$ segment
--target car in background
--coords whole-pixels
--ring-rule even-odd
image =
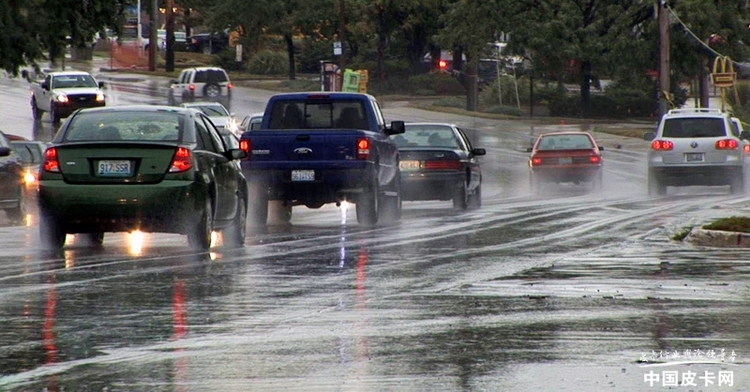
[[[239,131],[242,132],[250,130],[256,130],[260,129],[264,113],[262,112],[258,112],[245,116],[241,122],[239,126]]]
[[[48,143],[39,141],[23,140],[16,139],[10,141],[12,147],[19,157],[24,167],[24,182],[26,186],[27,196],[36,193],[36,189],[39,170],[43,159],[44,152],[48,146]]]
[[[403,201],[434,200],[452,200],[454,208],[461,210],[469,208],[477,208],[481,206],[482,182],[481,167],[477,157],[485,155],[487,150],[480,148],[474,148],[463,130],[452,124],[442,123],[406,123],[404,134],[392,136],[400,155],[400,187]]]
[[[229,35],[223,32],[218,32],[216,33],[206,33],[194,34],[187,38],[187,51],[208,54],[216,54],[227,48],[229,45]]]
[[[80,234],[88,243],[102,245],[105,232],[160,232],[186,234],[190,247],[200,251],[210,249],[213,230],[222,231],[224,246],[237,247],[244,245],[248,199],[247,183],[236,161],[247,156],[243,150],[226,148],[218,131],[206,115],[198,110],[163,106],[118,106],[77,111],[61,127],[45,154],[39,179],[38,194],[41,239],[47,248],[59,249],[64,246],[67,234]]]
[[[180,74],[177,80],[171,81],[167,99],[169,105],[177,105],[183,103],[201,101],[219,102],[227,108],[231,108],[231,101],[233,86],[226,71],[219,67],[207,67],[195,67],[183,69]]]
[[[174,36],[175,40],[173,46],[173,51],[187,51],[187,37],[185,32],[178,31],[174,31]],[[157,45],[158,50],[164,51],[166,50],[167,32],[165,29],[157,29]],[[150,37],[148,31],[144,31],[143,36],[140,42],[143,50],[148,50],[150,45]]]
[[[11,142],[5,134],[0,131],[0,209],[4,210],[8,218],[13,221],[21,221],[25,216],[25,200],[24,169],[22,161],[12,147]]]
[[[235,134],[239,133],[239,125],[236,121],[234,114],[229,112],[221,103],[215,102],[192,102],[190,103],[184,103],[180,105],[182,107],[196,109],[204,113],[214,124],[219,130],[225,129]]]
[[[564,132],[550,132],[539,135],[531,148],[526,150],[531,154],[528,161],[530,184],[533,193],[541,193],[545,184],[551,184],[572,183],[576,185],[587,184],[595,191],[600,192],[603,188],[603,160],[602,155],[603,147],[598,146],[593,136],[589,132],[568,131]]]
[[[651,141],[651,147],[648,153],[648,195],[666,195],[668,186],[690,186],[694,185],[715,186],[729,186],[731,194],[741,194],[745,192],[745,185],[750,163],[750,143],[750,131],[743,130],[741,122],[732,118],[730,114],[717,109],[703,108],[688,108],[684,109],[672,109],[663,115],[655,132],[647,132],[643,135],[645,140]]]

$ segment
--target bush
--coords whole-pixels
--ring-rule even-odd
[[[463,85],[462,85],[452,76],[446,73],[437,72],[435,73],[430,73],[413,76],[408,80],[409,89],[412,91],[422,91],[429,90],[433,91],[435,95],[465,95],[466,91]]]
[[[462,108],[466,108],[466,97],[444,97],[439,99],[438,99],[432,103],[432,106]]]
[[[323,60],[332,58],[332,43],[329,41],[324,41],[307,38],[301,43],[298,51],[296,57],[298,64],[299,72],[306,73],[320,73],[320,61]]]
[[[500,105],[500,93],[502,93],[502,105],[513,105],[517,104],[517,98],[519,102],[528,101],[528,98],[521,99],[521,91],[524,91],[519,80],[518,89],[518,98],[516,95],[516,80],[511,76],[503,76],[496,79],[483,90],[480,92],[479,100],[482,104],[491,107]],[[528,87],[524,90],[528,92]]]
[[[289,67],[288,55],[284,52],[280,52],[268,50],[263,50],[258,52],[249,59],[248,71],[253,74],[262,75],[280,75],[288,73],[288,65]]]
[[[301,79],[295,80],[284,80],[279,83],[279,86],[292,91],[316,91],[320,90],[320,81]]]
[[[486,113],[499,114],[519,117],[523,116],[523,111],[516,106],[491,106],[482,111]]]
[[[241,60],[240,62],[236,61],[236,52],[234,48],[227,48],[210,57],[210,64],[214,66],[220,67],[228,71],[245,71],[245,65]]]

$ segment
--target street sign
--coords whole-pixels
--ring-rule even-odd
[[[721,73],[711,73],[711,81],[714,86],[720,88],[731,88],[735,84],[736,78],[736,72],[723,72]]]
[[[338,56],[342,55],[343,51],[342,50],[342,44],[340,41],[337,41],[333,42],[333,52],[334,56]]]

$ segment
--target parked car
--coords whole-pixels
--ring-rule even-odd
[[[139,231],[187,234],[188,242],[192,249],[205,250],[211,246],[211,235],[214,230],[222,231],[224,244],[231,247],[244,245],[248,197],[246,181],[236,161],[247,156],[243,150],[227,149],[218,131],[205,114],[197,110],[162,106],[119,106],[78,111],[63,125],[46,151],[40,174],[38,190],[41,238],[46,246],[55,250],[64,246],[66,234],[79,233],[92,244],[102,244],[105,232]]]
[[[528,161],[529,167],[530,184],[533,192],[538,193],[543,192],[543,185],[553,183],[551,184],[571,183],[576,185],[587,184],[595,191],[601,191],[603,187],[603,160],[602,155],[603,147],[598,146],[593,136],[587,132],[551,132],[539,135],[533,146],[526,151],[531,153]]]
[[[173,47],[173,51],[187,51],[187,38],[185,32],[178,31],[174,31],[174,35],[175,39]],[[157,36],[158,50],[165,51],[166,49],[167,33],[165,29],[157,29]],[[148,31],[144,31],[143,36],[141,40],[141,46],[144,50],[148,50],[150,45],[150,37]]]
[[[260,129],[263,117],[263,112],[258,112],[245,116],[239,126],[239,131],[242,132],[250,130],[256,130]]]
[[[11,145],[11,143],[4,133],[0,131],[0,209],[4,210],[9,220],[18,221],[25,217],[25,199],[24,170],[22,161]]]
[[[750,131],[742,130],[739,120],[733,120],[730,115],[717,109],[700,108],[672,109],[662,116],[656,132],[646,132],[643,139],[651,141],[651,148],[648,154],[648,189],[650,195],[665,195],[669,186],[689,186],[694,185],[717,186],[729,186],[731,194],[741,194],[745,192],[746,177],[749,170],[750,158],[748,158]]]
[[[181,107],[197,109],[204,113],[219,129],[226,129],[233,133],[238,133],[239,127],[234,116],[234,113],[230,113],[221,103],[215,102],[192,102],[188,103],[184,103],[180,105]]]
[[[194,34],[187,38],[187,51],[207,54],[215,54],[220,52],[229,46],[229,37],[226,33],[220,32],[215,33],[208,33]]]
[[[406,123],[404,134],[392,136],[398,148],[400,156],[400,170],[402,201],[427,200],[452,200],[454,208],[464,210],[469,207],[476,208],[481,207],[481,194],[482,184],[481,167],[477,157],[487,154],[484,148],[474,148],[463,130],[452,124],[440,123]]]
[[[168,94],[168,105],[176,105],[187,102],[204,101],[219,102],[227,108],[231,110],[231,101],[233,85],[228,75],[225,70],[219,67],[194,67],[182,70],[178,79],[171,82],[170,88]]]

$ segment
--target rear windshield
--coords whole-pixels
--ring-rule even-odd
[[[540,140],[537,146],[537,150],[543,151],[548,150],[561,150],[584,149],[591,149],[594,147],[592,142],[588,135],[551,135],[549,136],[543,136]]]
[[[665,120],[662,137],[681,138],[712,137],[721,137],[726,136],[725,125],[724,119],[720,118],[674,118]]]
[[[273,106],[271,114],[269,128],[275,129],[369,129],[369,121],[362,102],[357,100],[338,100],[334,101],[310,99],[297,101],[276,101]]]
[[[21,158],[22,162],[27,163],[37,163],[41,162],[42,158],[42,153],[41,148],[37,143],[12,142],[12,147],[18,154]]]
[[[143,112],[118,111],[116,112],[104,112],[80,113],[73,118],[63,139],[70,142],[85,141],[176,141],[180,140],[185,115],[179,113],[169,112],[153,112],[149,111]]]
[[[414,125],[406,124],[404,135],[397,135],[392,138],[398,147],[432,147],[459,148],[459,143],[452,127],[440,125]]]
[[[195,73],[194,79],[194,83],[220,83],[228,81],[227,75],[223,71],[219,70],[200,70]]]

